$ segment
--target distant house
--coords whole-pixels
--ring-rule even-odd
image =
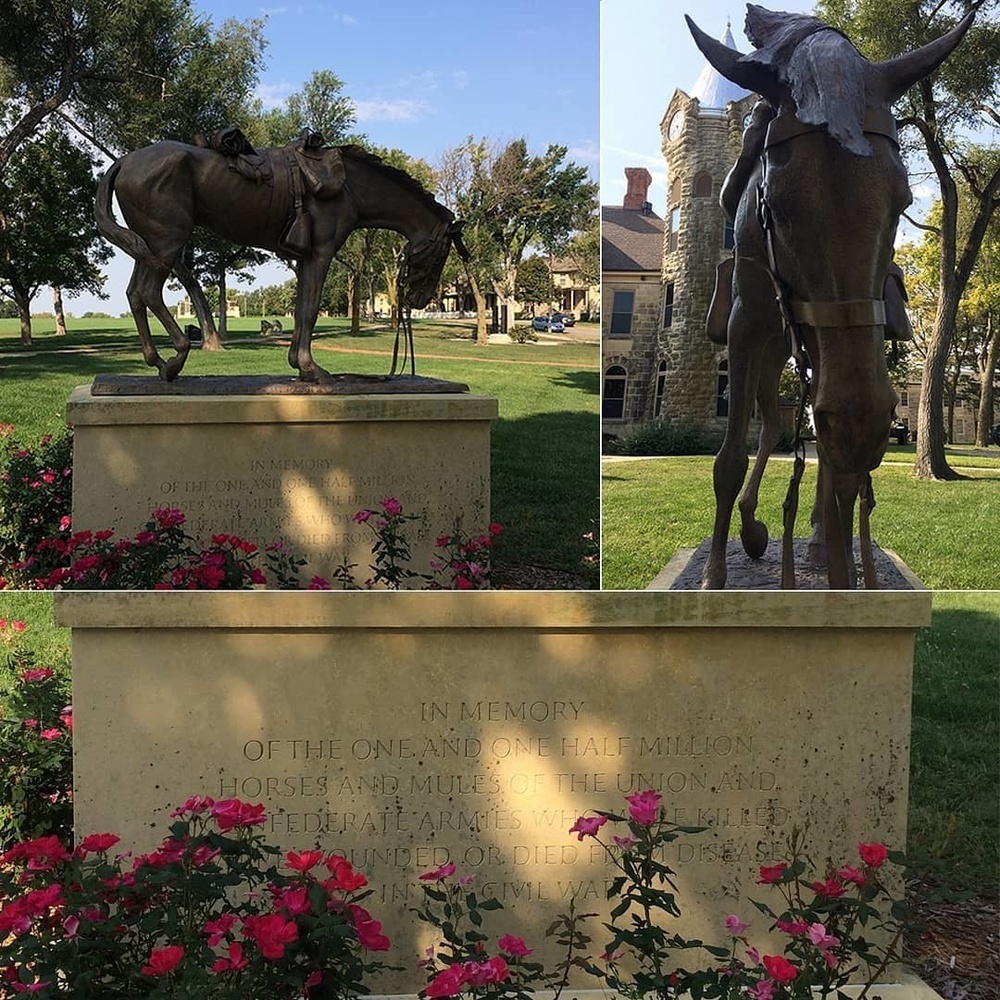
[[[177,319],[189,319],[195,317],[195,315],[190,298],[187,296],[177,304],[175,314]],[[226,312],[227,318],[240,318],[242,314],[237,300],[229,300],[227,304],[227,308]]]
[[[661,147],[666,160],[666,219],[654,215],[647,195],[652,178],[646,168],[626,168],[628,187],[622,206],[602,208],[603,348],[603,429],[607,434],[619,435],[634,425],[662,417],[678,418],[709,426],[724,424],[728,411],[728,362],[726,349],[709,341],[704,324],[714,288],[717,264],[732,253],[733,232],[718,201],[722,184],[739,152],[744,121],[756,98],[721,76],[708,62],[689,92],[676,88],[660,121]],[[736,48],[728,26],[721,40],[731,48]]]
[[[598,301],[598,286],[589,283],[584,279],[576,262],[569,258],[553,258],[549,261],[551,273],[558,297],[554,304],[557,311],[564,313],[572,313],[577,320],[594,318]]]
[[[953,436],[948,440],[954,444],[975,444],[978,413],[976,401],[960,395],[956,400],[953,423]],[[917,381],[911,381],[894,387],[900,399],[896,409],[896,419],[908,428],[911,438],[917,430],[921,383]],[[944,417],[947,431],[947,420],[948,416],[946,403]]]
[[[664,221],[654,213],[647,196],[652,177],[645,168],[626,168],[628,187],[622,206],[602,206],[602,270],[601,303],[603,383],[602,420],[605,430],[613,433],[620,428],[658,415],[662,394],[657,398],[651,411],[646,386],[650,378],[661,324],[662,283],[661,279]]]

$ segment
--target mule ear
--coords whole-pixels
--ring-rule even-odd
[[[781,90],[778,80],[766,67],[758,63],[743,60],[742,54],[708,35],[699,28],[689,16],[685,14],[685,19],[696,44],[713,67],[727,79],[745,89],[763,96],[775,107],[780,104]]]
[[[888,104],[892,104],[914,84],[935,70],[951,53],[961,40],[972,23],[978,8],[974,7],[953,29],[935,40],[917,49],[891,60],[875,64],[871,68],[871,78],[879,94]]]

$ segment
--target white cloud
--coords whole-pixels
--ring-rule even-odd
[[[585,145],[570,147],[568,151],[568,159],[576,161],[600,162],[600,150],[596,143],[588,141]]]
[[[937,185],[925,182],[922,182],[915,185],[911,188],[912,193],[915,200],[921,200],[930,199],[938,196],[939,190]]]
[[[464,70],[461,69],[452,71],[452,82],[457,89],[463,89],[468,85],[469,79],[469,74]]]
[[[431,106],[424,100],[396,99],[394,100],[357,100],[353,101],[358,122],[373,122],[378,121],[401,122],[409,122],[419,120],[431,111]]]
[[[261,101],[265,109],[272,109],[281,106],[287,97],[296,90],[296,85],[285,81],[275,84],[259,84],[255,92],[256,97]]]
[[[426,70],[421,73],[411,75],[397,80],[397,86],[402,90],[408,91],[432,92],[438,89],[440,76],[436,71]]]

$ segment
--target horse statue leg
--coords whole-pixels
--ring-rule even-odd
[[[766,525],[755,518],[759,497],[759,489],[767,463],[780,438],[780,427],[778,401],[778,385],[781,371],[787,359],[787,351],[783,339],[773,338],[766,346],[762,361],[762,368],[756,396],[762,419],[757,452],[750,477],[738,503],[741,520],[740,537],[745,551],[750,558],[759,559],[764,555],[768,542],[768,531]]]
[[[828,566],[828,579],[830,590],[854,589],[856,585],[856,569],[854,560],[853,543],[854,508],[860,488],[859,476],[852,474],[837,474],[827,470],[824,477],[822,513]]]
[[[331,262],[331,257],[327,255],[315,255],[301,261],[297,269],[297,284],[294,327],[289,355],[290,366],[299,371],[300,381],[315,382],[332,377],[330,373],[315,362],[312,355],[311,341],[318,314],[318,307],[323,285]]]
[[[702,589],[723,589],[727,579],[726,552],[733,507],[749,465],[746,449],[746,440],[752,403],[756,395],[760,360],[759,353],[747,349],[751,333],[741,306],[737,303],[731,316],[729,327],[729,371],[730,403],[725,436],[713,466],[713,483],[716,501],[716,509],[710,553],[703,572]]]
[[[173,381],[183,368],[190,349],[190,340],[177,323],[162,297],[162,288],[170,270],[142,261],[137,260],[126,293],[142,347],[143,356],[147,365],[156,368],[161,379],[165,381]],[[157,351],[150,330],[146,308],[151,309],[167,331],[176,350],[176,355],[165,363]]]

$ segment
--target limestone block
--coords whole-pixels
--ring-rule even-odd
[[[676,871],[683,934],[720,942],[725,914],[756,917],[747,900],[767,892],[755,884],[759,865],[781,856],[791,828],[807,824],[816,865],[855,861],[858,841],[905,844],[913,634],[931,618],[929,592],[800,592],[754,592],[201,593],[60,593],[55,597],[57,621],[73,628],[75,820],[79,832],[114,830],[133,848],[147,851],[167,832],[169,809],[194,793],[266,802],[269,837],[288,850],[320,846],[345,852],[372,880],[371,908],[396,945],[392,958],[410,970],[428,935],[410,915],[419,873],[450,860],[506,904],[494,930],[522,935],[541,958],[556,958],[542,931],[574,898],[584,910],[606,913],[607,866],[596,843],[569,836],[568,829],[584,810],[622,810],[624,794],[652,787],[662,792],[669,820],[707,828],[674,843],[666,860]],[[415,991],[413,973],[376,984],[386,992]]]
[[[370,576],[372,532],[351,519],[360,508],[376,508],[386,496],[400,499],[406,512],[420,515],[409,532],[414,569],[426,573],[436,537],[460,524],[466,532],[479,533],[488,526],[490,507],[490,421],[498,415],[496,399],[466,394],[227,396],[93,396],[82,386],[69,397],[67,419],[74,428],[74,478],[73,517],[75,529],[113,528],[126,536],[142,528],[152,509],[164,504],[184,510],[190,535],[207,542],[212,533],[235,533],[264,545],[280,537],[309,560],[301,573],[304,583],[316,574],[329,578],[342,560],[357,564],[359,582]]]

